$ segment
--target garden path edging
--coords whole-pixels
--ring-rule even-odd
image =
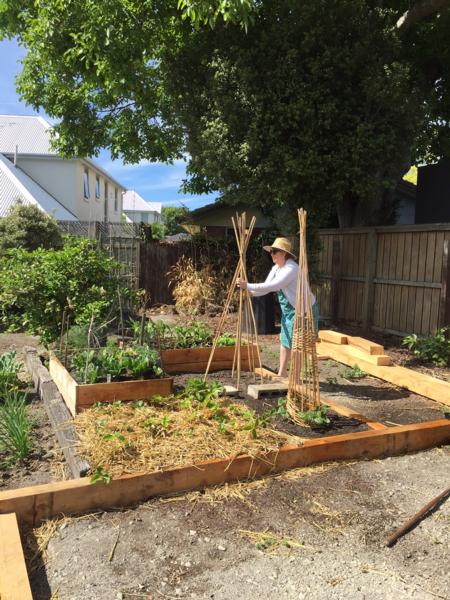
[[[72,416],[62,397],[47,368],[43,365],[35,348],[28,346],[24,347],[24,362],[31,376],[37,392],[42,399],[53,430],[62,450],[73,477],[77,479],[86,476],[90,470],[90,466],[88,462],[77,454],[76,448],[78,443],[78,439]]]

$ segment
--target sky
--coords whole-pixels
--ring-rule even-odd
[[[152,163],[144,161],[134,165],[126,165],[120,160],[112,161],[109,151],[105,149],[94,160],[112,176],[128,189],[135,189],[146,201],[160,202],[164,205],[173,206],[179,206],[184,205],[191,210],[198,208],[214,201],[215,195],[192,196],[179,193],[178,190],[182,181],[186,175],[185,169],[186,163],[182,160],[177,161],[172,165],[166,165],[162,163]],[[25,49],[19,46],[15,40],[0,41],[0,102],[0,114],[21,115],[40,115],[48,120],[53,122],[43,111],[37,112],[20,100],[15,88],[15,77],[20,71],[20,60],[26,53]]]

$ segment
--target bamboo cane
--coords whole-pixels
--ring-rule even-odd
[[[318,373],[318,365],[313,320],[306,247],[306,211],[299,209],[298,214],[300,230],[299,259],[299,269],[296,296],[296,300],[292,346],[291,368],[289,376],[287,410],[293,420],[298,423],[303,424],[297,413],[302,412],[320,404],[320,395]]]
[[[221,334],[235,289],[238,278],[247,279],[245,260],[246,253],[256,220],[255,216],[251,220],[250,226],[246,229],[246,213],[240,215],[236,213],[236,217],[232,217],[232,222],[239,254],[239,259],[227,296],[223,311],[217,327],[206,369],[205,374],[203,379],[206,380],[217,345],[217,341]],[[248,324],[247,331],[247,336],[249,363],[249,367],[254,370],[253,345],[253,335],[250,329],[252,324],[256,338],[256,348],[259,366],[262,367],[257,335],[256,324],[252,305],[250,299],[250,295],[248,291],[241,288],[239,294],[238,317],[236,331],[236,345],[233,359],[232,372],[233,377],[236,370],[237,378],[237,387],[240,383],[241,367],[242,324],[244,315]]]
[[[223,327],[227,316],[233,295],[235,291],[236,285],[237,280],[239,276],[239,264],[238,264],[234,273],[233,278],[229,287],[227,298],[224,307],[219,323],[217,327],[210,355],[208,361],[205,373],[203,379],[206,380],[214,355],[217,345],[218,340],[222,332]],[[244,251],[246,251],[248,246],[249,240],[248,236],[245,243]]]

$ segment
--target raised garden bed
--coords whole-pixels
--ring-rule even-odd
[[[211,352],[211,347],[197,347],[185,349],[183,348],[161,350],[161,361],[165,371],[170,374],[183,373],[201,373],[205,372]],[[225,370],[231,370],[233,366],[233,361],[236,349],[235,346],[216,347],[214,354],[209,370],[211,372]],[[255,345],[248,346],[244,345],[240,348],[241,358],[241,370],[248,371],[252,370],[257,363],[257,349]]]
[[[159,395],[165,396],[171,394],[173,386],[173,377],[142,380],[112,382],[108,383],[78,384],[54,353],[50,353],[49,371],[64,399],[73,417],[79,412],[93,405],[97,402],[132,401]]]

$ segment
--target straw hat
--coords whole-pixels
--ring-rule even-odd
[[[290,255],[293,259],[297,259],[296,258],[292,251],[292,245],[288,238],[280,237],[276,238],[272,245],[268,246],[263,246],[263,249],[269,252],[273,249],[281,250],[285,252]]]

